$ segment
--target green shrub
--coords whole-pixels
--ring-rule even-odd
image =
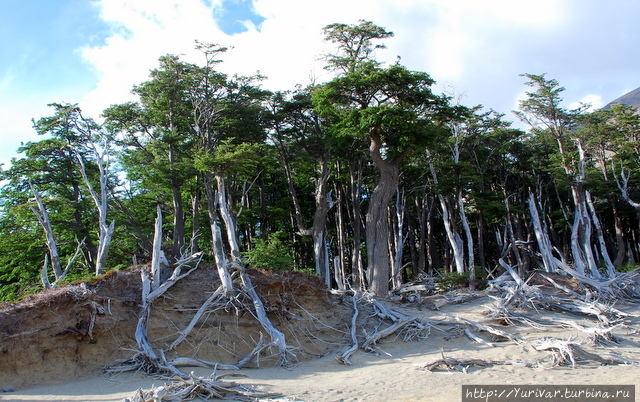
[[[446,272],[437,280],[436,289],[442,291],[451,290],[451,289],[469,286],[470,279],[468,271],[462,274],[455,272]],[[481,267],[476,267],[476,289],[484,289],[487,285],[487,280]]]
[[[262,269],[281,270],[294,270],[294,259],[288,245],[283,242],[281,238],[286,234],[280,231],[269,235],[267,242],[260,239],[255,241],[253,249],[242,253],[242,256],[247,259],[248,265],[254,268]]]

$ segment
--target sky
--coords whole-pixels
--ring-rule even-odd
[[[267,77],[262,87],[272,90],[289,90],[330,79],[322,55],[334,49],[323,41],[322,28],[331,23],[357,24],[359,20],[368,20],[395,33],[394,37],[384,40],[387,48],[376,52],[377,59],[390,64],[397,60],[411,70],[426,72],[437,82],[434,88],[437,93],[455,94],[467,106],[483,105],[506,115],[505,119],[517,122],[512,112],[528,90],[521,74],[544,74],[564,87],[565,107],[575,107],[581,102],[591,103],[595,109],[640,86],[640,23],[640,2],[631,0],[326,0],[0,0],[0,162],[7,167],[23,142],[42,140],[32,128],[32,120],[52,115],[48,103],[77,103],[86,115],[100,121],[100,113],[109,105],[135,100],[130,89],[148,79],[149,70],[155,68],[159,57],[168,54],[180,55],[187,62],[204,63],[203,56],[195,50],[195,40],[230,47],[218,68],[227,74],[251,75],[259,73]]]

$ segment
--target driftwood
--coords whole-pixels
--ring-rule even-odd
[[[395,333],[406,326],[416,321],[418,317],[414,317],[408,318],[396,322],[391,326],[367,336],[361,348],[364,350],[374,352],[378,349],[374,347],[378,341]]]
[[[226,364],[223,363],[206,361],[201,359],[184,357],[180,357],[169,360],[169,363],[176,367],[194,367],[211,368],[215,370],[237,370],[241,368],[236,365]]]
[[[474,321],[469,320],[458,316],[446,316],[449,320],[449,322],[453,322],[465,325],[465,326],[474,328],[479,331],[487,332],[495,336],[497,340],[509,340],[515,343],[519,344],[524,342],[524,340],[520,338],[506,332],[485,324]]]
[[[177,378],[174,381],[152,389],[146,390],[138,389],[131,397],[123,399],[126,402],[149,402],[178,401],[198,399],[232,399],[238,401],[254,401],[260,398],[270,398],[279,397],[279,394],[260,392],[250,387],[237,383],[221,381],[224,376],[213,376],[209,378],[197,377],[192,374],[186,378]]]
[[[427,363],[416,364],[416,367],[420,369],[432,372],[441,369],[448,371],[458,371],[463,373],[467,373],[470,366],[480,367],[486,367],[498,365],[520,365],[527,366],[526,363],[513,361],[493,360],[466,358],[461,358],[445,357],[444,354],[441,358],[437,358]]]
[[[577,361],[580,360],[594,361],[603,364],[636,365],[640,363],[611,354],[602,355],[589,352],[583,349],[580,344],[570,339],[566,340],[544,338],[534,344],[534,348],[539,351],[549,351],[553,358],[553,366],[566,365],[570,364],[574,368]]]

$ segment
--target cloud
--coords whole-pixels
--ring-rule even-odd
[[[102,18],[111,24],[114,33],[102,47],[85,47],[83,55],[99,73],[100,80],[95,91],[87,95],[83,103],[94,109],[104,108],[107,98],[112,104],[133,98],[129,93],[132,86],[147,79],[149,70],[157,64],[157,58],[165,53],[184,54],[188,61],[200,62],[193,49],[194,39],[233,47],[223,56],[224,62],[219,68],[228,74],[252,75],[258,72],[268,78],[263,84],[267,89],[278,90],[292,89],[295,85],[327,80],[331,76],[324,69],[323,55],[333,50],[332,45],[323,42],[322,28],[331,22],[356,23],[361,19],[369,20],[394,32],[396,37],[386,40],[387,49],[378,53],[379,60],[393,63],[399,55],[403,64],[412,69],[427,72],[443,85],[452,85],[462,92],[468,93],[474,104],[487,92],[487,85],[498,86],[505,75],[509,75],[509,84],[515,84],[519,71],[508,70],[505,60],[513,50],[511,39],[518,40],[518,35],[535,34],[552,28],[564,21],[566,0],[541,0],[535,3],[498,0],[479,2],[472,0],[429,0],[425,1],[405,0],[324,0],[321,6],[295,0],[254,0],[252,9],[245,1],[242,6],[265,19],[259,29],[247,20],[245,32],[228,35],[217,27],[215,18],[227,1],[172,0],[152,1],[101,0],[99,4]],[[508,38],[505,32],[510,29],[520,32]],[[484,83],[476,78],[484,74]],[[526,44],[528,37],[521,40]]]
[[[97,78],[92,82],[72,89],[65,81],[62,88],[54,83],[35,100],[35,94],[22,95],[31,81],[23,81],[20,95],[24,100],[13,102],[24,107],[29,117],[45,115],[28,103],[33,102],[39,106],[48,101],[69,99],[80,104],[86,114],[95,118],[109,105],[135,99],[130,92],[133,86],[148,79],[149,70],[157,67],[159,57],[168,53],[181,55],[185,61],[202,63],[203,57],[194,48],[195,40],[233,47],[225,54],[219,69],[229,74],[252,75],[258,72],[269,78],[262,85],[270,90],[284,90],[329,79],[322,56],[334,48],[323,41],[322,28],[331,23],[356,23],[361,19],[369,20],[395,33],[395,37],[384,40],[388,48],[375,53],[379,60],[392,64],[400,55],[402,64],[413,70],[428,72],[437,82],[436,93],[451,89],[466,96],[460,102],[469,105],[483,104],[514,119],[509,112],[517,107],[517,101],[525,89],[523,73],[546,74],[568,89],[563,94],[568,105],[585,99],[595,105],[605,103],[640,85],[637,66],[640,62],[640,53],[632,51],[640,40],[636,17],[640,11],[640,3],[621,0],[612,0],[604,6],[598,2],[575,0],[484,0],[325,0],[321,3],[292,0],[218,0],[97,0],[92,2],[109,28],[105,39],[102,23],[99,43],[88,41],[80,50],[84,61]],[[245,11],[265,18],[259,27],[250,19],[244,19],[246,31],[227,35],[216,23],[216,14],[230,2],[241,1]],[[21,115],[12,108],[2,111],[9,120]],[[2,76],[0,85],[14,85],[11,74]],[[234,19],[244,20],[241,14]]]
[[[97,3],[101,16],[112,28],[112,35],[106,39],[104,45],[82,48],[83,57],[96,71],[99,77],[96,88],[85,96],[82,102],[83,108],[96,115],[109,105],[134,99],[130,92],[133,86],[148,79],[149,71],[156,66],[159,57],[166,54],[187,54],[193,57],[195,50],[195,39],[204,40],[219,39],[225,36],[216,26],[211,8],[198,0],[172,1],[139,0],[134,2],[125,0],[105,0]]]

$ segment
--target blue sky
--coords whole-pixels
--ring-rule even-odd
[[[0,0],[0,163],[8,164],[22,142],[40,140],[31,127],[31,119],[49,115],[48,102],[77,102],[87,115],[97,118],[106,106],[133,99],[130,89],[146,79],[149,70],[155,67],[158,57],[168,53],[177,54],[192,62],[203,61],[194,49],[195,39],[231,47],[220,67],[225,73],[247,75],[259,72],[269,78],[264,85],[269,89],[286,89],[328,79],[320,56],[329,49],[322,39],[321,27],[334,22],[355,23],[360,19],[370,20],[394,32],[395,36],[387,41],[387,49],[378,53],[379,60],[394,62],[399,54],[403,64],[412,69],[427,72],[439,83],[435,90],[462,94],[462,103],[468,105],[483,104],[507,115],[508,120],[516,120],[511,113],[526,90],[522,73],[546,74],[567,88],[563,95],[568,105],[585,100],[599,106],[640,86],[640,26],[636,23],[640,12],[640,2],[629,0],[411,0],[325,0],[319,3],[301,0]]]

